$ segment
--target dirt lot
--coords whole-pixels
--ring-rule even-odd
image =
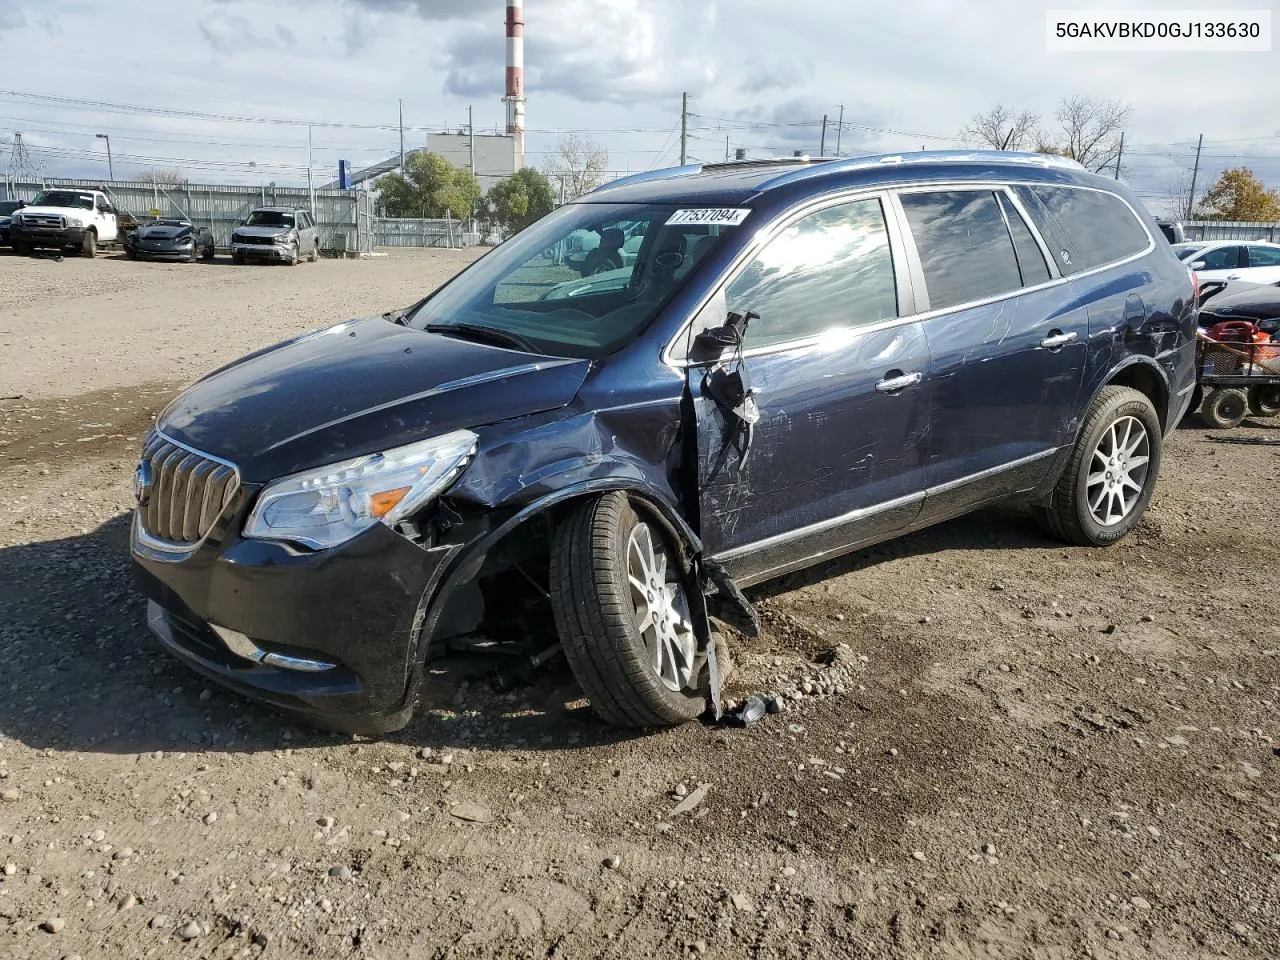
[[[316,732],[201,682],[157,649],[131,587],[126,540],[132,465],[152,415],[183,382],[247,350],[335,319],[405,305],[466,262],[466,255],[441,253],[279,268],[0,259],[0,397],[0,439],[0,956],[49,958],[293,956],[532,957],[1280,957],[1280,646],[1275,448],[1216,445],[1198,427],[1177,431],[1147,522],[1107,552],[1060,547],[1015,514],[979,514],[751,592],[767,622],[763,638],[737,646],[741,690],[797,690],[784,713],[746,730],[697,725],[644,736],[622,735],[593,721],[562,666],[513,694],[496,696],[481,679],[486,662],[442,663],[416,722],[381,742]],[[680,794],[710,788],[690,813],[674,813]],[[1280,434],[1275,422],[1248,425],[1236,434]]]

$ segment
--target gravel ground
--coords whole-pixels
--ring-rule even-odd
[[[441,663],[412,726],[381,741],[319,733],[202,682],[156,649],[131,586],[126,545],[132,462],[152,415],[183,382],[238,354],[307,328],[408,303],[469,259],[444,251],[285,268],[0,259],[0,396],[24,395],[0,402],[0,956],[37,958],[299,956],[406,957],[792,957],[1101,958],[1274,957],[1280,955],[1278,699],[1276,449],[1212,444],[1198,427],[1174,435],[1148,519],[1127,541],[1101,552],[1048,542],[1016,512],[977,514],[752,591],[767,627],[761,639],[737,643],[738,691],[786,690],[786,710],[747,730],[698,725],[638,737],[594,722],[563,666],[504,696],[490,692],[483,659]],[[1257,422],[1235,434],[1280,434],[1280,422]]]

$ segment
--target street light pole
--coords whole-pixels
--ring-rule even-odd
[[[114,174],[109,135],[103,133],[99,133],[94,136],[98,139],[103,139],[106,143],[106,147],[109,170],[109,174],[110,180],[114,182]]]

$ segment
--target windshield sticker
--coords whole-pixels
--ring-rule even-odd
[[[699,224],[737,226],[752,212],[746,208],[699,208],[697,209],[682,209],[675,211],[667,221],[665,225],[686,224]]]

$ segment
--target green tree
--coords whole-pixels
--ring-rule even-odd
[[[508,233],[518,232],[553,209],[554,197],[550,183],[544,175],[534,168],[524,167],[496,184],[485,197],[484,206],[490,213],[491,221]]]
[[[1269,222],[1280,220],[1280,191],[1269,189],[1246,167],[1227,169],[1205,195],[1197,210],[1198,216],[1203,219],[1236,221]]]
[[[406,158],[406,171],[384,174],[375,181],[380,194],[383,211],[387,216],[441,218],[447,213],[457,220],[470,217],[482,193],[477,179],[471,171],[457,168],[441,155],[429,152],[415,151]]]

